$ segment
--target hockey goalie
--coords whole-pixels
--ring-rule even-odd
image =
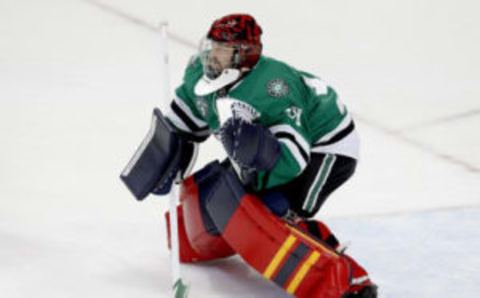
[[[270,280],[295,297],[350,298],[377,298],[377,288],[363,268],[349,256],[325,224],[313,218],[330,194],[354,174],[358,157],[358,136],[351,116],[333,89],[316,76],[296,69],[282,62],[262,55],[261,28],[253,17],[243,14],[226,15],[215,21],[202,41],[199,53],[191,59],[186,69],[183,82],[176,90],[166,117],[156,108],[153,114],[152,127],[139,149],[122,174],[121,178],[137,199],[141,200],[151,193],[162,195],[169,193],[174,182],[181,181],[180,202],[178,214],[181,262],[198,262],[237,255],[266,279]],[[225,161],[214,161],[189,177],[189,172],[195,160],[198,145],[212,134],[221,142],[228,156]]]

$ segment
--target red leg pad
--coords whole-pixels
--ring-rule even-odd
[[[327,226],[323,222],[316,220],[306,220],[298,223],[298,226],[303,230],[309,234],[314,236],[320,239],[326,243],[335,250],[339,245],[338,241]],[[364,268],[356,262],[353,258],[346,254],[342,253],[341,257],[345,259],[348,263],[350,267],[351,273],[350,288],[348,292],[355,292],[360,291],[363,287],[374,284],[369,278],[368,274]]]
[[[181,206],[178,206],[177,211],[178,220],[178,224],[179,252],[180,262],[185,263],[199,262],[205,259],[205,256],[197,253],[192,247],[186,233],[185,229],[183,213]],[[170,219],[170,215],[167,211],[165,214],[167,226],[168,248],[171,249],[171,236]]]
[[[199,201],[199,196],[198,187],[192,176],[183,182],[180,193],[181,208],[178,208],[180,253],[180,258],[182,262],[195,262],[206,261],[230,256],[236,254],[220,235],[213,235],[207,231],[203,223]]]
[[[329,228],[322,222],[314,219],[307,220],[303,220],[297,223],[297,226],[311,236],[315,237],[320,240],[324,242],[332,248],[336,250],[339,245],[337,238],[333,235]]]
[[[249,264],[266,278],[274,282],[296,297],[306,298],[314,297],[339,298],[348,290],[350,269],[348,262],[327,245],[309,236],[299,229],[288,224],[274,215],[254,196],[246,194],[240,199],[238,206],[230,219],[223,232],[223,237],[234,250]]]

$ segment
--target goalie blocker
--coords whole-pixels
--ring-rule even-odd
[[[157,107],[153,111],[151,126],[146,136],[137,150],[121,174],[121,179],[137,200],[143,200],[151,193],[160,194],[160,195],[169,193],[173,182],[180,174],[182,177],[188,173],[196,157],[197,149],[197,145],[189,141],[174,130]]]
[[[180,256],[182,262],[192,262],[208,260],[239,254],[251,267],[295,297],[315,297],[338,298],[347,293],[351,283],[351,267],[346,255],[340,254],[324,242],[307,234],[301,229],[277,217],[254,195],[247,194],[233,170],[217,162],[213,162],[191,177],[184,181],[181,192],[181,205],[179,211]]]

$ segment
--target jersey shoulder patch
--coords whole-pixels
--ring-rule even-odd
[[[279,98],[282,97],[287,96],[290,90],[288,84],[284,79],[280,78],[276,78],[269,80],[266,85],[267,91],[267,92],[270,96]]]

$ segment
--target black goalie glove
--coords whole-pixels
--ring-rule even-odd
[[[185,176],[195,161],[197,145],[185,139],[177,134],[157,107],[153,112],[152,123],[151,127],[147,135],[122,173],[120,177],[127,187],[138,200],[142,200],[150,193],[163,195],[169,193],[175,179]]]
[[[225,122],[220,131],[221,141],[226,151],[230,158],[243,168],[252,169],[256,171],[269,170],[274,166],[278,158],[280,151],[280,146],[278,141],[269,130],[269,129],[258,123],[253,123],[237,117],[232,117]]]

